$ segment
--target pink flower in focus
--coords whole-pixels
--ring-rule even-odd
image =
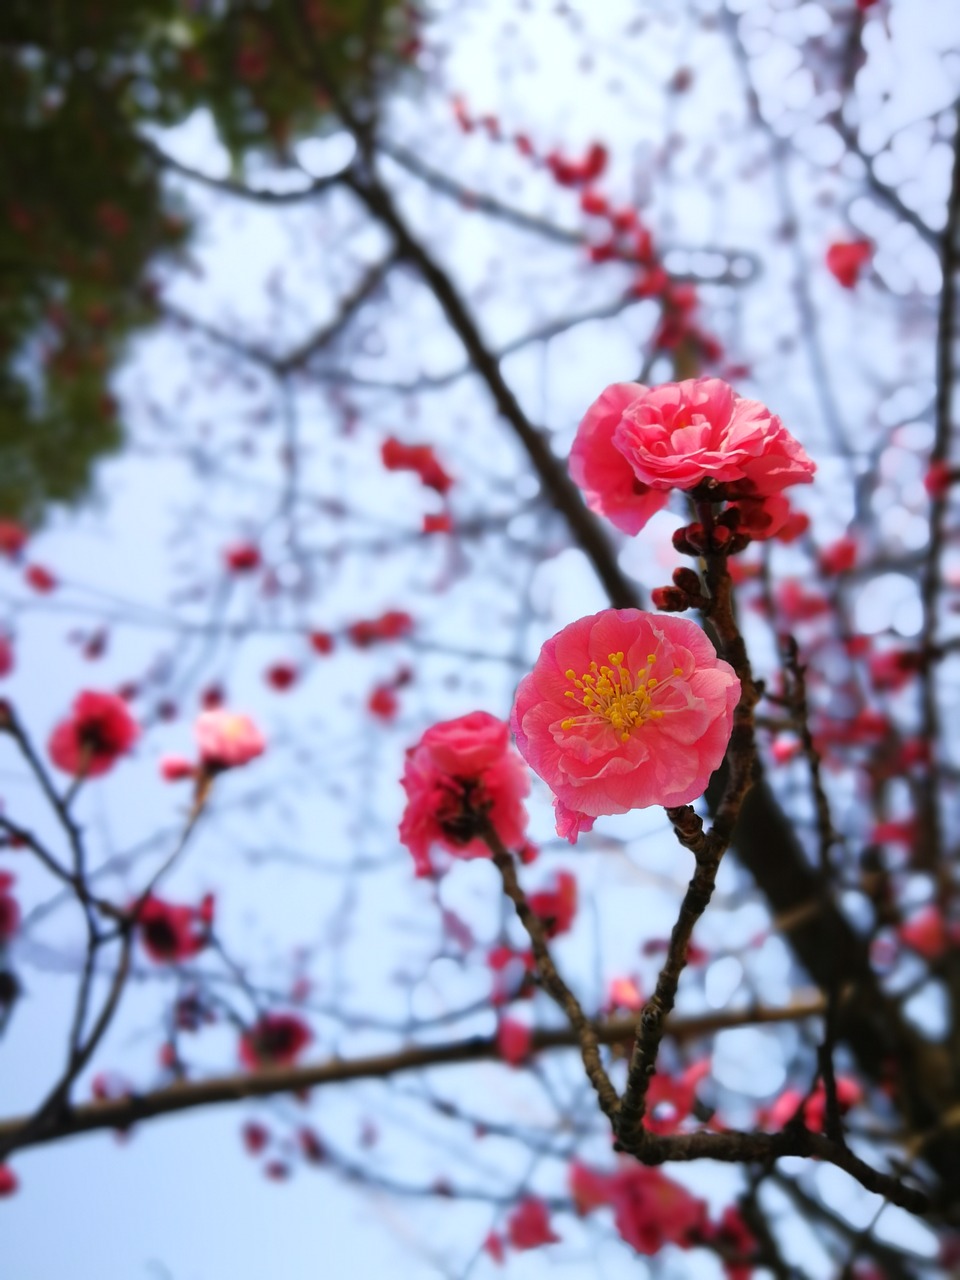
[[[556,794],[564,809],[591,816],[620,813],[653,805],[677,806],[699,797],[721,761],[731,732],[741,686],[731,667],[717,655],[703,632],[693,622],[629,609],[603,611],[570,624],[545,643],[531,673],[520,682],[511,721],[521,754]]]
[[[650,393],[647,387],[635,383],[620,383],[609,386],[587,411],[579,427],[569,458],[569,470],[574,482],[583,490],[587,504],[596,513],[604,516],[625,533],[635,535],[668,500],[667,492],[654,490],[638,481],[628,460],[613,442],[614,433],[626,409],[638,399]]]
[[[737,487],[738,494],[770,496],[791,485],[811,481],[816,466],[774,413],[758,402],[738,396],[729,385],[717,378],[701,378],[666,384],[647,390],[625,406],[612,437],[614,447],[622,453],[639,481],[656,489],[691,489],[708,479]]]
[[[506,1224],[506,1234],[511,1245],[518,1250],[526,1250],[557,1242],[561,1239],[551,1228],[548,1209],[542,1200],[532,1197],[521,1200],[509,1217]]]
[[[202,712],[196,719],[194,730],[202,761],[207,768],[217,771],[244,765],[264,752],[267,743],[259,729],[248,716],[219,709]]]
[[[478,711],[432,726],[407,754],[402,783],[408,802],[400,824],[400,840],[412,852],[418,875],[431,875],[430,849],[437,843],[459,858],[488,857],[490,852],[478,833],[483,818],[490,822],[506,846],[516,848],[525,842],[526,814],[521,801],[529,790],[529,779],[522,762],[510,747],[508,725],[485,712]]]
[[[52,761],[60,769],[75,776],[91,777],[100,776],[111,769],[119,757],[129,751],[139,735],[139,727],[130,714],[123,700],[114,694],[83,690],[74,701],[70,718],[56,726],[49,740],[48,749]]]

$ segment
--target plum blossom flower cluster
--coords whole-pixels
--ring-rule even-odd
[[[628,534],[636,534],[667,503],[670,491],[698,492],[706,487],[712,500],[730,501],[725,528],[756,539],[777,535],[789,522],[790,510],[782,490],[812,480],[816,466],[774,413],[758,402],[738,396],[728,384],[717,378],[700,378],[671,383],[652,389],[638,383],[614,383],[589,407],[580,425],[570,454],[570,472],[591,508]]]
[[[726,751],[742,689],[737,675],[697,625],[632,609],[604,611],[569,624],[545,643],[532,671],[520,683],[510,721],[520,754],[553,791],[558,833],[573,842],[599,817],[656,805],[682,806],[701,796]],[[570,469],[589,506],[629,534],[637,534],[677,489],[696,504],[701,519],[678,531],[674,541],[681,553],[731,555],[756,538],[793,534],[794,517],[782,491],[811,480],[816,466],[774,413],[715,378],[698,378],[652,388],[625,382],[608,387],[586,412],[571,451]],[[516,815],[516,782],[512,808],[506,804],[503,782],[483,783],[469,756],[482,722],[468,717],[430,730],[409,755],[403,783],[409,799],[400,837],[413,852],[420,874],[428,874],[430,844],[439,843],[463,857],[483,853],[476,814],[498,809]],[[699,573],[682,567],[674,573],[674,586],[653,593],[656,606],[668,613],[707,603]],[[458,727],[440,767],[431,753],[434,737],[453,733],[452,723]],[[501,818],[504,843],[522,843],[522,832]],[[497,729],[499,766],[508,758],[502,731]],[[483,721],[488,753],[492,729]]]

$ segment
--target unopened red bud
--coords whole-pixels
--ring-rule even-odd
[[[650,597],[655,608],[667,612],[680,612],[689,608],[691,603],[690,599],[686,592],[675,586],[666,586],[653,589]]]
[[[676,587],[687,594],[694,601],[702,596],[700,576],[693,570],[686,567],[681,567],[674,570],[672,577]]]
[[[732,531],[724,525],[716,525],[712,534],[712,542],[715,549],[722,550],[726,550],[733,536]]]
[[[683,554],[699,556],[704,552],[704,528],[698,522],[675,530],[672,539],[674,547]]]

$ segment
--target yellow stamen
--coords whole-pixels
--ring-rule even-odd
[[[618,732],[622,742],[627,742],[633,731],[649,719],[661,719],[665,712],[654,707],[652,701],[655,692],[683,672],[675,666],[670,676],[661,681],[647,674],[657,661],[655,653],[647,656],[648,666],[638,670],[634,677],[624,665],[624,652],[608,654],[609,666],[591,662],[589,671],[578,677],[573,669],[565,671],[565,676],[574,685],[574,689],[565,691],[565,697],[571,698],[582,706],[585,713],[561,721],[561,728],[565,731],[593,725],[605,721]]]

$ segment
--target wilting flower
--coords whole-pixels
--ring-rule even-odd
[[[408,801],[400,825],[400,840],[413,853],[418,875],[431,875],[430,848],[437,843],[459,858],[490,856],[479,832],[484,821],[491,823],[505,845],[515,848],[525,842],[526,814],[521,801],[529,790],[529,779],[521,761],[510,747],[508,725],[486,712],[478,711],[428,728],[418,744],[408,751],[402,782]]]
[[[252,1069],[267,1065],[287,1066],[293,1063],[312,1038],[312,1033],[304,1021],[296,1015],[267,1013],[243,1033],[240,1043],[240,1059],[243,1064]]]
[[[593,817],[656,805],[678,806],[699,797],[721,761],[731,732],[741,686],[731,667],[717,656],[705,634],[693,622],[630,610],[605,610],[570,624],[545,643],[531,673],[520,682],[511,721],[520,753],[556,794],[558,801],[558,831],[564,834],[586,828],[579,815]]]
[[[139,728],[122,699],[114,694],[84,691],[74,701],[70,717],[55,728],[48,743],[48,750],[53,763],[62,770],[75,776],[94,777],[104,774],[112,768],[118,758],[130,750],[139,735]]]
[[[266,743],[262,733],[247,715],[218,709],[201,712],[195,723],[194,730],[203,764],[210,770],[220,770],[244,765],[264,752]]]

